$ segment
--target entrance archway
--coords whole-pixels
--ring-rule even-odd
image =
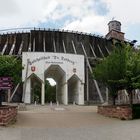
[[[58,102],[63,104],[67,104],[67,87],[66,78],[66,74],[62,68],[58,65],[52,65],[45,71],[44,76],[46,81],[46,78],[53,78],[56,82],[56,101],[58,101]],[[46,95],[47,97],[47,94]]]
[[[42,83],[41,79],[34,74],[33,73],[30,77],[31,83],[31,103],[36,103],[34,102],[39,103],[41,103],[41,90],[42,86],[41,88]]]
[[[79,99],[78,101],[79,97],[79,90],[80,84],[79,86],[80,82],[80,81],[77,75],[74,74],[68,81],[68,103],[74,103],[79,104]]]
[[[55,83],[54,79],[50,78],[47,78],[45,81],[45,103],[51,103],[49,102],[56,103],[56,81]]]
[[[84,56],[80,55],[76,55],[60,53],[43,53],[39,52],[34,53],[26,52],[27,53],[23,53],[23,64],[24,68],[22,74],[22,79],[24,83],[23,88],[23,101],[26,103],[33,103],[35,100],[33,95],[34,91],[34,87],[39,86],[39,91],[37,95],[39,96],[39,103],[41,99],[41,104],[43,105],[45,104],[45,100],[48,95],[46,89],[46,94],[45,91],[45,83],[47,78],[51,78],[55,80],[56,82],[56,101],[57,101],[62,104],[68,105],[68,92],[69,90],[69,102],[75,102],[76,104],[83,105],[84,103],[84,85],[85,81],[84,64]],[[69,85],[69,89],[68,90],[68,85]]]

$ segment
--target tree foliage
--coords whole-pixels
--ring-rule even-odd
[[[7,76],[12,77],[12,80],[14,84],[16,84],[21,81],[22,68],[22,64],[21,60],[14,58],[16,57],[10,56],[0,56],[0,76],[2,77]]]
[[[53,101],[51,102],[56,102],[56,86],[51,86],[48,80],[45,80],[45,102],[48,102]],[[37,101],[37,103],[41,103],[41,85],[39,83],[35,83],[37,84],[33,87],[35,87],[34,90],[34,95],[33,93],[34,99],[33,97],[34,101]]]
[[[51,86],[48,80],[46,80],[45,83],[45,101],[48,102],[53,101],[51,102],[56,102],[56,86]]]
[[[116,42],[114,51],[107,57],[102,60],[96,67],[93,71],[94,78],[102,82],[109,88],[110,92],[114,99],[114,105],[115,103],[115,99],[117,96],[117,91],[122,89],[126,89],[130,95],[132,95],[132,91],[135,89],[140,88],[140,52],[133,49],[130,45],[122,43],[117,43]],[[132,97],[131,96],[131,101],[132,101]]]
[[[31,102],[35,102],[36,101],[37,103],[41,103],[41,84],[37,83],[34,85],[33,91],[34,95],[33,93],[33,101]]]

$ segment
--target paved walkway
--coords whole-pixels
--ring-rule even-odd
[[[58,107],[53,105],[52,107],[48,106],[36,106],[30,105],[29,107],[28,105],[26,111],[19,111],[18,116],[18,120],[16,124],[6,127],[0,127],[0,140],[139,140],[140,138],[140,120],[127,121],[123,121],[116,119],[104,117],[96,113],[96,107],[94,106],[60,106]]]

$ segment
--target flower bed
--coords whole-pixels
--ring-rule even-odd
[[[127,105],[121,106],[122,105],[118,106],[117,105],[115,106],[111,105],[108,105],[104,106],[98,106],[98,111],[97,112],[102,115],[109,117],[118,118],[124,120],[128,120],[133,119],[133,115],[132,108],[131,107]]]
[[[7,125],[11,123],[16,121],[17,119],[17,106],[1,106],[0,109],[0,125]]]

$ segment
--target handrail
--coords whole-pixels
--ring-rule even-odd
[[[4,29],[0,30],[0,35],[3,34],[10,34],[23,33],[27,33],[33,30],[36,31],[56,31],[61,32],[72,33],[84,35],[95,36],[95,37],[106,38],[104,36],[98,35],[91,33],[77,31],[71,30],[62,29],[48,28],[42,28],[28,27],[24,27],[22,28],[14,28]]]

